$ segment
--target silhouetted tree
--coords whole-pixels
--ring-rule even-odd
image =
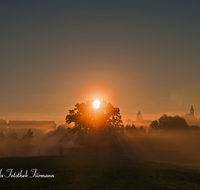
[[[13,131],[9,133],[7,137],[6,149],[7,151],[8,156],[17,156],[19,155],[20,147],[20,141],[15,131]]]
[[[179,131],[188,130],[189,128],[188,124],[187,123],[184,118],[180,117],[181,116],[177,116],[171,117],[173,116],[168,116],[165,114],[164,114],[157,120],[159,121],[155,120],[151,122],[153,123],[150,124],[149,132],[157,133],[158,132],[165,131],[163,132],[170,131]]]
[[[32,140],[34,136],[33,135],[33,131],[30,129],[29,129],[26,134],[24,134],[21,140],[20,146],[21,154],[25,155],[28,156],[26,155],[31,155],[33,149]]]
[[[139,134],[144,133],[146,133],[146,130],[143,126],[137,127],[136,128],[134,124],[130,125],[128,123],[125,127],[125,130],[128,135],[135,135],[141,133]]]
[[[142,126],[141,126],[137,128],[137,132],[140,133],[146,133],[146,129]]]
[[[134,124],[130,125],[128,124],[125,126],[125,130],[126,132],[131,134],[136,132],[137,129]]]
[[[2,131],[0,134],[0,156],[4,156],[5,154],[5,150],[6,146],[5,148],[6,144],[6,137],[4,133]]]
[[[112,142],[113,144],[117,143],[117,138],[122,134],[124,129],[122,123],[120,112],[120,109],[115,107],[110,103],[108,103],[105,101],[101,101],[101,106],[97,109],[96,110],[93,106],[93,101],[86,101],[86,102],[78,104],[76,104],[74,109],[73,110],[69,110],[69,115],[66,116],[66,121],[68,124],[74,122],[74,127],[70,128],[68,128],[69,132],[70,133],[75,134],[75,132],[78,136],[77,140],[81,145],[89,147],[93,146],[94,147],[102,144],[103,142],[108,141]]]
[[[159,122],[156,120],[155,120],[151,122],[149,129],[149,133],[157,133],[161,131],[161,127],[159,126]]]

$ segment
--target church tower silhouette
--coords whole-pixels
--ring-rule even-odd
[[[190,114],[194,116],[194,110],[193,105],[191,105]]]
[[[136,121],[143,121],[143,117],[140,111],[139,111],[136,116]]]

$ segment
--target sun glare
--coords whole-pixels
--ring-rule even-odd
[[[100,101],[99,100],[95,100],[93,103],[93,105],[95,109],[99,108],[100,104]]]

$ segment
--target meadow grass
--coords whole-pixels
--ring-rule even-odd
[[[38,169],[38,173],[43,174],[54,174],[54,178],[47,179],[39,178],[21,178],[17,179],[11,178],[0,178],[0,189],[6,190],[11,189],[21,190],[26,189],[26,190],[43,189],[59,190],[66,189],[108,189],[118,190],[116,189],[150,189],[154,190],[159,189],[178,189],[182,190],[187,189],[200,189],[200,164],[190,164],[170,162],[165,162],[157,160],[151,160],[141,156],[137,156],[132,153],[117,152],[109,153],[91,153],[81,151],[79,152],[75,152],[62,156],[52,156],[30,157],[0,158],[0,168],[5,173],[6,169],[12,168],[15,171],[26,170],[30,170],[34,168]]]

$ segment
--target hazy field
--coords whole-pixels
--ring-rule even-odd
[[[79,189],[153,189],[196,189],[200,189],[200,164],[192,164],[165,162],[141,158],[125,153],[85,153],[73,153],[63,156],[37,157],[19,158],[0,158],[0,167],[5,173],[6,169],[12,168],[16,172],[28,170],[35,168],[38,169],[38,174],[54,174],[55,178],[46,179],[38,178],[22,178],[18,179],[10,178],[7,179],[3,178],[0,179],[0,189]]]

